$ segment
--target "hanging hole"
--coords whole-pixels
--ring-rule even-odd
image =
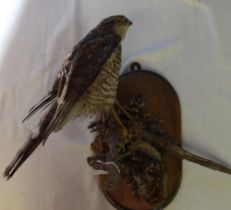
[[[141,66],[141,64],[137,62],[132,62],[134,63],[131,63],[130,67],[130,71],[138,71],[142,69]]]

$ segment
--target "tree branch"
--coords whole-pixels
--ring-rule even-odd
[[[143,130],[142,135],[143,140],[148,142],[153,145],[157,145],[158,146],[166,152],[167,152],[181,159],[184,159],[195,163],[206,167],[211,169],[219,171],[224,173],[231,174],[231,169],[228,168],[223,165],[208,159],[201,157],[190,152],[173,143],[172,139],[170,137],[157,135],[155,130],[151,129],[147,130]],[[147,151],[144,153],[150,154],[152,149],[151,147],[149,148],[146,144],[145,150]],[[144,147],[143,150],[144,152]]]

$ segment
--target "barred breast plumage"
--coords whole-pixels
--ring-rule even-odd
[[[119,45],[114,51],[111,56],[103,66],[102,69],[91,86],[89,88],[78,101],[72,109],[65,120],[62,123],[56,130],[61,129],[67,122],[80,116],[84,117],[88,117],[100,112],[100,111],[104,112],[110,110],[114,103],[115,102],[118,82],[121,62],[121,45]]]

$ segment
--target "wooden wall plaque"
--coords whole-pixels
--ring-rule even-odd
[[[132,97],[133,98],[142,95],[145,102],[145,111],[151,115],[153,119],[157,119],[161,121],[161,127],[174,141],[177,145],[181,145],[181,112],[179,99],[174,89],[166,79],[159,75],[150,71],[142,70],[139,64],[133,64],[133,69],[137,69],[137,71],[132,71],[125,74],[120,78],[118,90],[118,98],[122,105],[128,104]],[[179,159],[169,154],[164,157],[164,161],[166,172],[166,198],[164,199],[158,200],[152,205],[143,200],[138,200],[133,196],[131,191],[124,180],[120,179],[116,191],[105,191],[104,187],[104,182],[107,175],[100,175],[98,180],[99,182],[99,187],[107,199],[116,209],[123,210],[150,210],[162,208],[168,205],[172,201],[178,190],[181,182],[182,170],[182,160]]]

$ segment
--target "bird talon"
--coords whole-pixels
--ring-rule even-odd
[[[126,151],[125,147],[127,143],[116,143],[116,144],[118,147],[118,151],[121,152],[121,151],[124,152]]]
[[[129,133],[127,129],[125,128],[123,128],[122,134],[125,141],[125,145],[126,144],[128,143],[128,139]]]

